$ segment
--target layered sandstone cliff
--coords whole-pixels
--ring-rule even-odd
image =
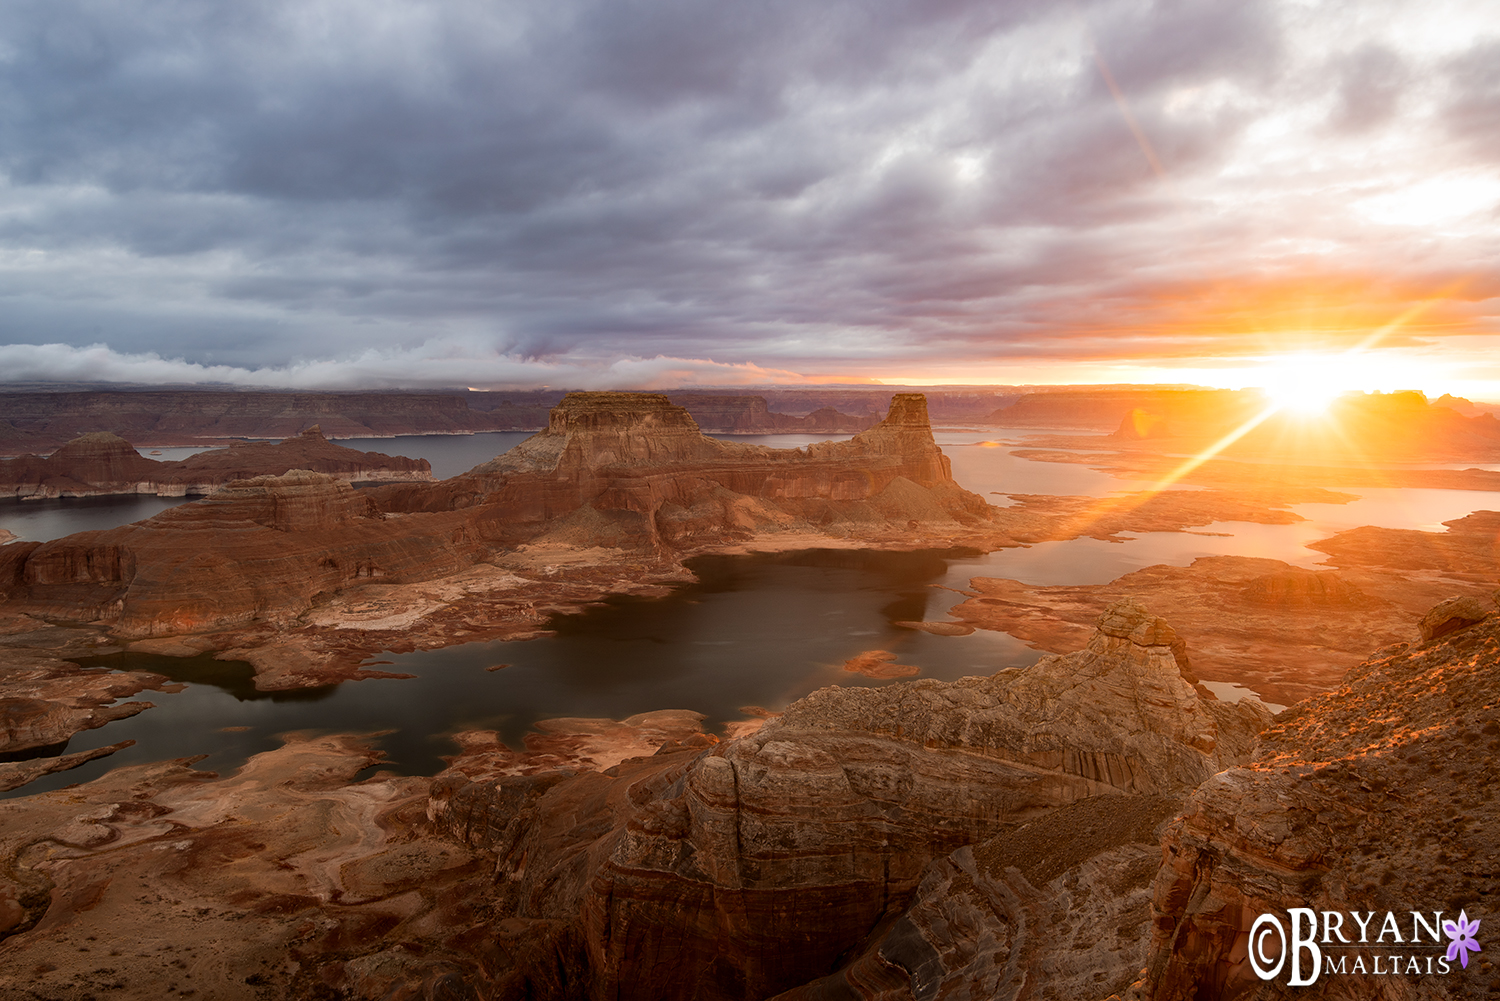
[[[231,481],[261,475],[280,475],[292,469],[307,469],[347,481],[374,481],[431,480],[429,462],[345,448],[326,440],[316,424],[297,435],[275,444],[268,442],[236,443],[229,448],[202,452],[179,461],[161,462],[141,456],[125,439],[107,432],[95,432],[76,438],[46,458],[28,455],[0,462],[0,494],[25,499],[96,496],[118,494],[154,494],[160,496],[205,495]]]
[[[483,538],[505,546],[547,534],[573,543],[685,548],[748,539],[762,532],[813,531],[874,535],[895,530],[977,527],[992,521],[993,509],[982,499],[954,483],[948,461],[933,440],[923,398],[917,394],[896,394],[885,420],[848,441],[815,443],[801,449],[780,450],[704,437],[688,412],[656,394],[574,393],[553,410],[548,428],[500,456],[430,490],[391,486],[371,493],[389,511],[414,512],[476,508],[476,529]]]
[[[565,932],[574,949],[554,961],[575,966],[591,998],[760,998],[832,974],[842,986],[834,996],[858,995],[859,971],[837,973],[842,961],[887,941],[888,924],[906,911],[933,861],[1047,818],[1068,805],[1105,797],[1101,821],[1120,811],[1156,815],[1217,769],[1246,759],[1255,734],[1271,717],[1257,702],[1227,705],[1200,694],[1183,674],[1181,644],[1168,626],[1132,602],[1112,606],[1087,649],[1022,670],[948,683],[919,681],[872,689],[823,689],[750,734],[720,745],[702,737],[670,741],[653,757],[627,760],[602,772],[563,767],[476,743],[433,788],[428,814],[439,828],[496,857],[496,908],[518,921]],[[1122,984],[1136,974],[1142,954],[1092,955],[1082,976]],[[883,959],[920,998],[922,978],[964,980],[963,963],[937,959],[920,969]],[[1001,879],[985,906],[1010,918],[975,933],[1005,937],[1020,915],[1010,911]],[[1098,852],[1120,847],[1115,832],[1095,846]],[[1144,892],[1130,903],[1144,921]]]
[[[1143,996],[1159,1001],[1317,996],[1378,999],[1471,998],[1500,992],[1500,983],[1487,952],[1429,967],[1429,958],[1447,958],[1451,937],[1415,929],[1411,914],[1418,911],[1436,931],[1463,912],[1489,926],[1499,881],[1500,815],[1493,793],[1493,759],[1500,747],[1500,623],[1493,614],[1478,624],[1460,607],[1452,629],[1433,623],[1437,638],[1421,645],[1395,644],[1350,671],[1339,689],[1292,706],[1263,735],[1254,762],[1215,776],[1196,791],[1163,840],[1163,864],[1154,888],[1152,950]],[[1290,967],[1264,981],[1249,963],[1250,931],[1261,913],[1273,914],[1289,936],[1291,908],[1310,908],[1319,924],[1317,956],[1303,948],[1296,959],[1303,979],[1314,973],[1316,982],[1293,988]],[[1267,971],[1283,949],[1275,937],[1262,948]],[[1331,912],[1340,918],[1341,930],[1323,937]],[[1396,932],[1384,929],[1387,911],[1399,918]],[[1354,912],[1373,925],[1362,936]]]
[[[314,597],[364,578],[402,575],[433,576],[456,572],[473,562],[477,551],[439,529],[412,524],[392,533],[364,494],[326,474],[296,469],[282,475],[236,480],[200,502],[171,509],[145,521],[108,530],[80,533],[47,543],[19,543],[0,550],[0,594],[16,608],[41,618],[108,623],[120,636],[137,637],[211,631],[253,622],[284,623],[308,610]]]

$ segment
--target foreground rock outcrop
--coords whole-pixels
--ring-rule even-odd
[[[1340,688],[1289,708],[1265,733],[1253,762],[1215,776],[1198,789],[1164,839],[1163,865],[1154,886],[1152,949],[1143,995],[1156,1001],[1314,996],[1380,999],[1471,998],[1500,993],[1486,930],[1478,935],[1485,952],[1446,962],[1452,942],[1441,926],[1464,913],[1490,930],[1500,886],[1500,810],[1493,792],[1494,757],[1500,750],[1500,620],[1493,614],[1419,645],[1397,643],[1350,671]],[[1318,923],[1313,950],[1300,949],[1296,962],[1307,987],[1290,987],[1291,965],[1263,981],[1249,962],[1250,930],[1260,914],[1272,913],[1289,936],[1292,908],[1308,908]],[[1282,948],[1274,934],[1263,950],[1269,971]],[[1343,928],[1324,937],[1331,914]],[[1415,910],[1432,930],[1414,925]],[[1384,929],[1389,911],[1395,931]]]
[[[1105,796],[1100,822],[1121,811],[1162,819],[1162,802],[1174,803],[1210,774],[1244,758],[1270,714],[1253,700],[1231,705],[1204,696],[1183,673],[1183,645],[1166,624],[1129,601],[1112,606],[1086,650],[984,678],[817,691],[748,735],[720,745],[700,737],[670,742],[651,758],[630,759],[602,772],[538,769],[533,759],[502,750],[467,753],[434,786],[428,814],[438,828],[496,857],[496,908],[575,944],[558,962],[570,964],[591,998],[761,998],[829,974],[858,994],[859,972],[833,972],[868,945],[879,942],[912,901],[934,861],[1045,818],[1060,808]],[[1122,985],[1137,974],[1142,953],[1094,955],[1110,982]],[[968,977],[950,954],[895,978],[915,985],[924,977]],[[1025,922],[1007,900],[1003,875],[987,905]],[[1138,885],[1133,905],[1144,922],[1145,886]],[[1099,851],[1119,848],[1118,836],[1101,837]],[[968,865],[978,848],[946,865]]]
[[[820,691],[741,737],[723,742],[703,733],[693,712],[648,713],[625,721],[556,720],[514,752],[486,732],[461,735],[461,752],[439,779],[354,776],[377,758],[351,738],[297,738],[222,780],[177,762],[121,769],[84,786],[0,804],[0,990],[145,999],[190,992],[230,999],[734,998],[1025,999],[1472,998],[1500,989],[1486,946],[1499,849],[1490,760],[1500,748],[1500,611],[1473,622],[1469,601],[1433,618],[1457,625],[1424,644],[1388,647],[1348,674],[1339,690],[1302,702],[1273,721],[1257,703],[1221,704],[1196,691],[1184,646],[1165,622],[1127,601],[1109,607],[1085,649],[987,678]],[[1343,915],[1317,954],[1333,961],[1308,988],[1256,977],[1248,958],[1250,927],[1263,912],[1287,919],[1291,908]],[[1466,966],[1446,959],[1452,938],[1439,929],[1460,914],[1483,924]]]

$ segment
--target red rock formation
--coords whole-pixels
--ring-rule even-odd
[[[677,549],[734,539],[797,522],[873,527],[938,522],[975,526],[990,520],[993,511],[982,499],[956,486],[947,460],[932,439],[922,396],[898,393],[884,422],[848,441],[815,443],[801,450],[779,450],[703,437],[689,413],[657,394],[574,393],[553,410],[549,427],[501,456],[431,490],[397,487],[371,492],[387,511],[428,511],[480,505],[490,510],[476,515],[477,532],[485,539],[506,545],[549,530],[585,544],[669,546]]]
[[[120,636],[139,637],[212,631],[259,621],[286,622],[307,611],[315,597],[368,577],[436,576],[459,571],[475,560],[478,550],[453,536],[456,525],[409,524],[399,533],[391,532],[363,494],[324,474],[295,470],[283,475],[233,481],[208,499],[169,510],[144,522],[108,530],[81,533],[43,544],[6,547],[10,585],[0,571],[0,588],[7,588],[11,601],[40,616],[109,622]]]
[[[1356,585],[1345,572],[1303,570],[1273,559],[1224,556],[1196,558],[1190,567],[1152,566],[1101,585],[1041,586],[1003,579],[976,578],[969,582],[973,597],[951,609],[952,616],[969,625],[1006,632],[1041,650],[1058,651],[1077,646],[1101,611],[1120,593],[1136,595],[1169,618],[1193,649],[1193,672],[1200,678],[1215,682],[1234,682],[1251,688],[1269,702],[1286,705],[1336,686],[1347,670],[1367,656],[1371,646],[1413,637],[1414,632],[1401,607]]]
[[[1281,715],[1263,735],[1254,762],[1215,776],[1196,791],[1163,840],[1163,864],[1154,888],[1152,950],[1143,996],[1154,1001],[1305,996],[1378,999],[1471,998],[1500,990],[1500,978],[1483,952],[1443,974],[1426,972],[1426,958],[1446,956],[1447,937],[1413,936],[1412,910],[1453,920],[1461,911],[1489,922],[1500,881],[1495,864],[1500,807],[1492,792],[1493,758],[1500,749],[1500,626],[1493,617],[1425,644],[1390,646],[1349,672],[1339,690],[1304,701]],[[1290,908],[1310,908],[1326,924],[1323,912],[1340,912],[1347,945],[1315,934],[1322,955],[1344,964],[1344,974],[1321,971],[1314,986],[1289,989],[1290,968],[1265,983],[1246,960],[1250,930],[1260,914],[1273,913],[1289,933]],[[1387,910],[1398,915],[1402,946],[1388,933],[1378,939]],[[1363,943],[1351,911],[1377,916]],[[1297,961],[1304,978],[1311,970],[1312,952],[1302,950]],[[1391,954],[1400,955],[1401,974],[1390,976]],[[1274,938],[1264,951],[1271,960],[1280,951]],[[1387,975],[1375,975],[1377,954]]]
[[[1181,794],[1223,765],[1242,760],[1269,714],[1254,701],[1230,706],[1200,696],[1181,674],[1171,628],[1130,602],[1111,607],[1089,649],[991,677],[816,692],[748,736],[699,750],[675,740],[653,758],[629,760],[605,772],[537,771],[503,750],[496,768],[462,758],[434,787],[428,813],[440,828],[497,856],[497,907],[523,921],[574,923],[585,954],[589,996],[629,998],[761,998],[831,971],[844,956],[907,906],[929,861],[1071,803],[1099,796]],[[1112,977],[1138,969],[1139,954],[1113,958]]]
[[[107,432],[95,432],[72,440],[48,457],[24,455],[12,460],[0,460],[0,492],[23,498],[34,497],[82,496],[115,493],[133,493],[165,465],[140,456],[125,440]]]
[[[828,533],[910,542],[914,529],[947,531],[987,526],[994,509],[953,483],[946,459],[931,438],[921,396],[897,396],[886,421],[851,440],[780,451],[703,437],[686,411],[653,394],[572,394],[552,412],[550,428],[468,474],[438,483],[405,483],[355,492],[338,478],[304,470],[232,481],[206,500],[182,506],[135,525],[0,550],[0,595],[12,609],[46,618],[98,623],[129,640],[253,629],[256,635],[199,644],[195,651],[232,648],[257,665],[262,686],[282,687],[331,681],[318,665],[358,663],[359,651],[320,639],[318,629],[371,618],[352,609],[356,592],[383,606],[395,587],[477,573],[500,583],[460,582],[444,597],[412,595],[418,616],[502,584],[524,588],[527,583],[484,561],[527,543],[617,548],[626,562],[663,558],[772,531],[803,539]],[[273,448],[307,456],[342,450],[311,432]],[[198,464],[218,475],[230,475],[249,446],[224,451]],[[521,611],[535,629],[534,594]],[[327,623],[322,609],[340,608]],[[394,610],[375,619],[401,618]]]
[[[124,439],[106,432],[91,433],[70,442],[47,458],[25,455],[13,460],[0,460],[0,494],[9,493],[21,498],[93,496],[115,494],[155,494],[162,497],[206,494],[235,479],[264,475],[280,475],[292,469],[308,469],[350,481],[430,480],[429,462],[344,448],[327,441],[316,424],[296,436],[276,444],[239,442],[227,449],[206,451],[175,462],[160,462],[143,457]]]

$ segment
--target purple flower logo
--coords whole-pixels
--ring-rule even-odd
[[[1458,922],[1444,921],[1441,929],[1451,940],[1447,950],[1446,958],[1450,961],[1456,958],[1460,959],[1462,966],[1466,968],[1470,952],[1480,952],[1481,947],[1474,938],[1481,923],[1477,918],[1471,922],[1467,919],[1466,911],[1461,910]]]

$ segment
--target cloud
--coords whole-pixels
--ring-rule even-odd
[[[317,380],[319,385],[464,383],[443,350],[493,366],[497,380],[627,378],[737,379],[744,372],[866,376],[939,353],[955,363],[1219,355],[1244,350],[1257,323],[1282,330],[1289,314],[1242,304],[1224,321],[1224,287],[1273,288],[1309,274],[1360,277],[1325,283],[1307,315],[1371,317],[1406,305],[1383,290],[1460,277],[1485,288],[1500,252],[1494,209],[1442,195],[1448,176],[1477,191],[1495,171],[1496,45],[1483,5],[1452,0],[1438,19],[1413,0],[1371,0],[1375,14],[1275,0],[1083,0],[1066,6],[1035,0],[756,0],[728,6],[714,0],[446,0],[271,0],[218,7],[187,0],[15,0],[0,11],[0,345],[34,346],[27,378],[72,378],[89,357],[134,379]],[[1423,336],[1493,330],[1493,305],[1479,302]]]
[[[66,344],[0,345],[0,384],[44,381],[144,384],[214,384],[263,388],[325,390],[411,387],[500,389],[540,385],[584,389],[654,389],[693,386],[761,385],[807,381],[798,373],[748,364],[730,365],[702,359],[658,356],[617,358],[605,361],[572,354],[543,361],[487,350],[478,345],[451,342],[427,342],[407,350],[367,350],[351,356],[256,368],[227,365],[209,365],[147,353],[120,353],[101,343],[78,347]]]

